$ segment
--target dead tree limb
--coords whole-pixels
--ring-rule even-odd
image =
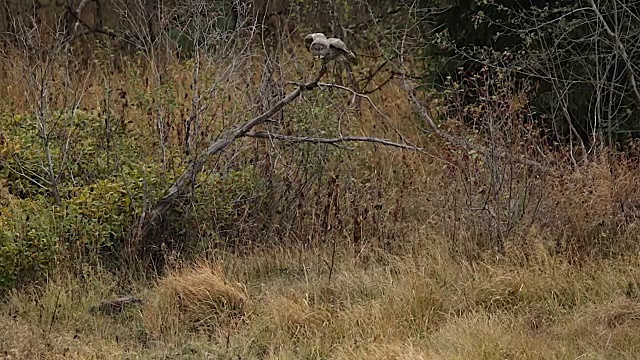
[[[258,131],[256,132],[249,132],[245,134],[246,137],[250,137],[267,139],[271,139],[298,143],[305,142],[317,144],[326,144],[335,145],[347,142],[365,142],[376,143],[397,148],[415,151],[423,153],[426,151],[419,147],[395,142],[385,139],[372,137],[352,136],[346,136],[334,138],[323,138],[304,136],[292,136],[284,135],[262,131]]]
[[[291,136],[271,133],[264,131],[252,131],[253,128],[270,120],[270,118],[301,95],[303,91],[307,91],[322,87],[333,87],[353,92],[355,96],[362,96],[371,101],[369,97],[358,93],[345,87],[333,84],[322,83],[318,82],[327,71],[323,69],[313,81],[305,83],[296,83],[296,89],[287,95],[267,111],[236,128],[224,133],[209,145],[207,149],[200,154],[180,176],[165,193],[163,197],[148,211],[144,211],[139,222],[136,237],[140,239],[147,235],[161,221],[178,197],[185,193],[195,178],[202,170],[207,160],[213,155],[222,151],[238,139],[242,137],[249,137],[269,139],[300,143],[303,142],[321,144],[329,144],[337,146],[342,143],[349,142],[363,142],[376,143],[397,148],[419,152],[448,163],[447,161],[426,153],[424,149],[407,143],[399,143],[380,138],[357,136],[347,136],[335,138],[322,138],[303,136]],[[380,111],[371,103],[378,112]]]
[[[198,156],[165,193],[165,194],[150,211],[144,211],[139,222],[136,237],[140,239],[148,234],[153,227],[161,222],[164,216],[171,207],[176,199],[188,189],[189,185],[202,170],[205,163],[211,156],[222,151],[239,138],[245,136],[256,126],[262,124],[290,103],[300,96],[303,91],[311,90],[318,87],[318,82],[325,72],[321,72],[317,78],[310,82],[298,85],[296,89],[287,95],[270,109],[258,116],[248,121],[241,126],[223,134],[215,141],[211,143],[207,149]]]

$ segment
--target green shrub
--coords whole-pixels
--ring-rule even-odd
[[[0,208],[0,289],[5,289],[13,287],[18,283],[23,283],[45,277],[53,268],[60,244],[56,222],[51,206],[41,199],[35,200],[17,200],[1,199]]]
[[[106,129],[104,117],[96,112],[75,111],[72,116],[53,112],[52,117],[56,122],[52,128],[49,143],[61,199],[59,206],[55,206],[50,193],[45,151],[36,120],[30,115],[0,115],[0,177],[6,179],[0,198],[0,287],[9,288],[20,282],[27,282],[44,277],[52,268],[56,257],[85,262],[97,259],[99,255],[118,251],[126,238],[132,223],[140,214],[143,207],[158,198],[176,174],[165,170],[159,162],[154,160],[153,148],[139,138],[143,135],[134,130],[126,134],[119,128]],[[180,158],[167,154],[179,164]]]
[[[74,196],[64,202],[64,210],[61,215],[65,233],[70,237],[66,240],[74,246],[95,255],[104,249],[114,247],[114,240],[124,238],[129,227],[132,222],[134,212],[131,206],[131,199],[123,182],[113,179],[108,180],[102,180],[90,185],[74,189]]]

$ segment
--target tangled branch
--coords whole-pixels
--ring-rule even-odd
[[[420,115],[427,123],[433,132],[442,139],[462,148],[468,150],[472,150],[481,154],[486,158],[491,154],[491,151],[483,146],[472,144],[466,141],[440,129],[430,115],[427,110],[417,97],[415,90],[415,86],[411,86],[408,80],[404,79],[404,86],[410,101],[417,110]],[[506,158],[537,169],[543,172],[547,172],[551,170],[539,162],[525,158],[515,156],[505,151],[500,151],[494,154],[501,158]]]

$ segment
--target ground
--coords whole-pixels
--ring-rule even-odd
[[[421,240],[414,239],[411,249],[391,255],[372,244],[338,253],[331,270],[331,252],[323,248],[302,250],[270,250],[248,257],[214,254],[197,264],[175,269],[157,281],[132,280],[128,287],[108,273],[91,271],[81,278],[66,276],[54,279],[42,288],[12,292],[0,314],[0,355],[10,359],[102,358],[169,359],[200,358],[223,359],[617,359],[635,359],[640,351],[640,287],[640,263],[637,257],[588,263],[578,267],[540,254],[523,265],[499,257],[471,263],[454,259],[441,253],[442,243],[426,236]],[[125,309],[121,314],[107,315],[90,311],[102,300],[123,295],[125,291],[143,299],[146,304]]]

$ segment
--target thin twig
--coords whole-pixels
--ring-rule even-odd
[[[361,80],[363,80],[366,81],[363,87],[366,88],[377,74],[389,63],[390,59],[385,59],[378,67],[365,78]]]
[[[25,173],[24,172],[24,171],[20,172],[15,169],[7,164],[8,163],[0,163],[1,165],[5,166],[11,171],[15,173],[15,174],[23,177],[32,183],[40,188],[45,189],[49,189],[49,183],[46,179],[42,179],[44,183],[48,185],[44,185],[36,180]]]
[[[391,119],[378,108],[368,95],[359,93],[354,90],[344,86],[330,83],[318,83],[318,86],[321,87],[334,88],[346,91],[352,93],[354,98],[352,101],[355,100],[355,97],[360,97],[366,99],[372,107],[388,124],[404,143],[411,144],[411,142],[407,139],[404,136],[392,122]]]
[[[364,95],[368,95],[380,90],[392,80],[393,80],[395,76],[393,72],[391,72],[390,76],[383,82],[381,84],[370,90],[364,91],[361,93]]]

